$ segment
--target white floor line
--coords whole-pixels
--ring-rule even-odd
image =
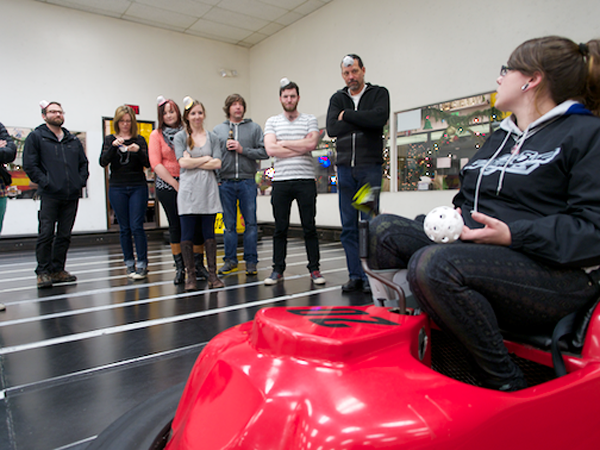
[[[4,289],[0,289],[0,295],[7,293],[29,290],[35,290],[37,293],[37,287],[35,286],[36,274],[19,278],[13,278],[9,281],[31,281],[32,285]],[[112,271],[123,271],[123,266],[121,265],[107,268],[106,267],[88,270],[74,270],[69,264],[67,268],[73,275],[79,275],[88,273]],[[126,275],[121,275],[81,280],[78,280],[78,284],[95,282],[100,281],[104,281],[112,279],[126,278]],[[288,254],[286,258],[292,258],[306,254],[300,250],[298,253]],[[164,264],[169,262],[149,262],[148,267],[150,268]],[[325,254],[334,252],[338,252],[341,250],[337,249],[325,250],[321,251],[320,254]],[[151,272],[152,273],[164,273],[173,272],[173,269],[166,269],[166,270]],[[321,263],[328,260],[321,258]],[[297,263],[291,263],[287,266],[291,266]],[[5,300],[4,304],[8,304]],[[142,284],[137,285],[142,287]]]
[[[58,447],[52,450],[67,450],[74,447],[84,443],[93,441],[94,440],[99,436],[95,435],[76,442],[71,443],[64,446]]]
[[[72,372],[67,374],[38,381],[10,387],[3,390],[2,392],[5,396],[11,394],[11,392],[16,392],[20,393],[25,389],[32,387],[38,387],[44,385],[57,383],[64,380],[68,380],[70,382],[75,378],[81,377],[86,375],[93,374],[128,365],[161,358],[179,353],[184,353],[190,350],[200,348],[205,346],[208,342],[202,342],[170,350],[159,352],[144,356],[120,361],[83,370]]]
[[[340,289],[340,285],[324,288],[284,296],[213,309],[175,316],[138,322],[119,326],[99,329],[30,343],[0,348],[0,355],[4,355],[29,350],[60,344],[79,341],[93,338],[101,336],[109,335],[171,323],[233,311],[260,306],[272,303],[276,303],[297,298],[304,297]]]
[[[67,267],[74,266],[76,262],[79,265],[87,265],[105,263],[106,261],[113,262],[122,262],[123,256],[120,252],[116,252],[106,255],[100,255],[103,257],[107,256],[108,258],[98,260],[99,256],[97,253],[93,256],[68,256],[67,263]],[[34,270],[36,266],[35,255],[32,251],[30,256],[31,260],[29,261],[14,263],[5,263],[0,260],[0,271],[3,275],[9,273],[13,273],[31,270]],[[164,248],[153,250],[148,250],[148,255],[156,254],[167,255],[171,256],[171,251],[169,246],[165,245]],[[289,249],[294,247],[303,248],[303,244],[301,240],[296,240],[290,243]],[[338,242],[329,242],[320,244],[320,248],[325,248],[329,246],[339,246]],[[266,251],[273,247],[270,239],[267,245],[261,245],[260,251]],[[238,259],[243,259],[243,249],[237,252]],[[27,266],[23,268],[14,268],[18,266]],[[80,262],[92,260],[90,262]],[[220,250],[224,247],[219,246]],[[158,256],[153,257],[157,258]]]
[[[233,286],[227,286],[218,290],[209,289],[173,294],[160,297],[153,297],[139,300],[93,307],[65,311],[63,312],[40,315],[18,319],[8,320],[0,322],[0,328],[8,326],[18,325],[63,317],[69,317],[89,313],[105,311],[122,308],[170,300],[178,298],[182,298],[194,296],[199,294],[223,291],[228,291],[243,288],[264,285],[263,280],[242,284],[237,284]],[[285,279],[290,280],[309,277],[309,273],[287,277]],[[339,269],[334,269],[321,272],[325,274],[346,270],[344,267]]]
[[[101,257],[108,257],[109,260],[115,259],[113,260],[123,261],[123,254],[119,252],[113,252],[109,254],[101,255],[98,254],[97,250],[94,250],[94,256],[72,256],[72,252],[68,252],[67,264],[72,263],[89,260],[95,260]],[[26,256],[31,260],[22,262],[15,263],[0,261],[0,269],[2,273],[6,273],[5,266],[10,267],[21,266],[26,265],[30,268],[34,269],[36,267],[35,252],[33,251]],[[169,246],[164,248],[165,249],[148,250],[148,254],[159,253],[171,254]],[[20,270],[27,270],[25,269],[17,269]],[[105,261],[104,259],[100,261]]]

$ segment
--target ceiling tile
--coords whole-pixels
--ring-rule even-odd
[[[212,6],[216,6],[221,0],[192,0],[194,3],[207,4]],[[165,0],[167,1],[169,0]]]
[[[208,13],[203,16],[204,19],[214,21],[220,23],[242,28],[253,31],[257,31],[264,27],[269,23],[268,21],[231,11],[216,7],[211,9]]]
[[[303,15],[299,13],[295,12],[292,11],[282,16],[276,20],[276,22],[285,26],[287,26],[295,22],[301,18],[303,17]]]
[[[203,31],[189,29],[184,32],[187,34],[192,35],[209,39],[217,41],[222,42],[228,43],[236,45],[241,41],[240,40],[227,37],[215,35],[210,34]]]
[[[143,23],[162,24],[179,29],[186,29],[196,21],[196,18],[186,15],[146,5],[134,3],[127,11],[123,18],[135,21],[139,19],[145,21]]]
[[[190,15],[198,18],[201,17],[209,11],[212,7],[211,5],[191,0],[171,0],[167,1],[163,0],[136,0],[135,3],[147,5],[174,12],[185,15]]]
[[[248,47],[279,31],[329,2],[331,0],[36,0],[42,2],[58,5],[78,10],[122,19],[195,35]]]
[[[47,3],[58,5],[84,11],[115,17],[120,17],[129,7],[131,5],[131,1],[121,0],[105,0],[107,1],[99,0],[48,0]]]
[[[284,26],[280,24],[274,22],[270,22],[270,23],[258,31],[268,36],[274,34],[284,28]]]
[[[324,3],[319,0],[308,0],[294,10],[294,12],[297,12],[306,15],[310,14],[324,5]]]
[[[255,0],[223,0],[219,3],[219,7],[232,11],[267,20],[272,21],[280,17],[285,14],[288,10],[275,6],[271,5]]]
[[[307,0],[259,0],[263,3],[266,3],[275,6],[289,10],[292,10],[296,8],[305,2]]]
[[[251,35],[252,31],[242,29],[209,21],[204,19],[200,19],[192,25],[189,30],[216,36],[227,38],[230,40],[240,41]]]
[[[268,36],[261,33],[253,33],[253,34],[243,40],[242,42],[247,43],[254,45],[268,37]]]

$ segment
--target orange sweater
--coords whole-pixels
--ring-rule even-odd
[[[180,167],[177,161],[174,150],[168,146],[164,139],[161,131],[157,129],[152,131],[149,140],[149,158],[152,169],[154,170],[155,166],[161,164],[166,168],[173,177],[179,177],[180,173]]]

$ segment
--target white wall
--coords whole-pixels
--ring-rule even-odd
[[[300,84],[300,110],[317,115],[323,127],[329,98],[335,90],[343,86],[339,66],[342,55],[352,52],[361,55],[367,68],[367,80],[390,89],[393,112],[493,90],[499,69],[516,45],[528,38],[551,34],[564,35],[583,42],[600,35],[596,21],[600,14],[600,3],[596,0],[506,0],[502,2],[487,0],[477,2],[424,0],[334,0],[315,12],[248,50],[243,48],[118,20],[71,10],[30,0],[0,0],[0,16],[7,19],[0,30],[0,53],[12,66],[2,68],[1,82],[0,121],[9,126],[35,126],[42,122],[37,105],[42,98],[61,101],[66,112],[66,127],[87,132],[91,175],[89,185],[90,198],[81,201],[75,231],[106,230],[106,220],[103,173],[97,164],[101,143],[101,116],[112,116],[116,106],[125,102],[141,105],[140,119],[155,120],[155,97],[160,94],[179,100],[186,94],[199,97],[207,107],[209,129],[222,120],[221,107],[225,96],[236,91],[245,96],[249,104],[248,116],[263,126],[269,116],[279,113],[278,82],[284,75]],[[411,217],[441,204],[449,204],[453,192],[432,192],[386,194],[382,201],[382,208]],[[2,235],[36,233],[37,221],[34,201],[9,201]],[[317,220],[320,225],[339,226],[336,194],[323,194],[318,197]],[[273,221],[268,197],[259,197],[258,220]],[[240,77],[223,80],[216,71],[222,67],[237,69]]]
[[[156,97],[161,94],[180,103],[186,94],[202,100],[207,110],[207,127],[211,129],[223,120],[222,104],[227,95],[236,91],[250,100],[249,51],[241,47],[60,7],[30,0],[0,0],[0,16],[3,22],[0,32],[0,54],[4,55],[1,76],[0,122],[7,126],[35,127],[43,122],[38,104],[41,99],[60,101],[66,113],[65,126],[69,129],[87,132],[87,154],[90,161],[89,198],[81,200],[74,231],[101,231],[107,228],[105,200],[104,171],[98,164],[102,140],[101,116],[113,116],[116,107],[124,103],[140,105],[139,119],[156,121]],[[31,200],[8,200],[2,235],[37,234],[37,217],[38,203]],[[238,71],[238,78],[222,78],[217,71],[222,68],[232,68]]]
[[[365,64],[367,81],[386,86],[390,92],[393,112],[494,90],[499,70],[515,47],[526,39],[552,34],[564,35],[580,43],[599,36],[600,1],[594,0],[529,0],[480,1],[476,2],[427,0],[334,0],[322,8],[250,49],[251,96],[254,101],[253,118],[262,125],[268,117],[282,111],[278,101],[278,81],[285,76],[299,84],[301,97],[299,109],[317,116],[323,127],[330,96],[344,85],[340,73],[340,61],[346,53],[359,53]],[[434,206],[448,204],[453,194],[433,192],[394,193],[391,210],[411,218],[416,210],[424,214]],[[318,219],[320,224],[340,224],[335,201],[321,194],[318,198]],[[270,206],[265,203],[259,209],[259,220],[270,220]],[[386,210],[385,197],[382,206]]]

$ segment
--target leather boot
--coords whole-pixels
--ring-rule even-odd
[[[216,270],[216,243],[215,239],[207,239],[205,242],[205,248],[207,260],[208,272],[208,284],[209,288],[217,288],[224,287],[223,283],[218,277]]]
[[[209,278],[209,274],[204,264],[204,252],[195,252],[194,255],[195,264],[196,272],[196,279],[200,281],[205,281]]]
[[[185,269],[184,264],[183,257],[181,253],[177,254],[173,254],[173,256],[175,263],[176,272],[174,280],[174,284],[176,285],[183,284],[185,280]]]
[[[185,283],[185,290],[188,291],[197,290],[195,267],[193,248],[193,244],[192,241],[182,241],[181,244],[182,255],[187,274],[187,277]]]

